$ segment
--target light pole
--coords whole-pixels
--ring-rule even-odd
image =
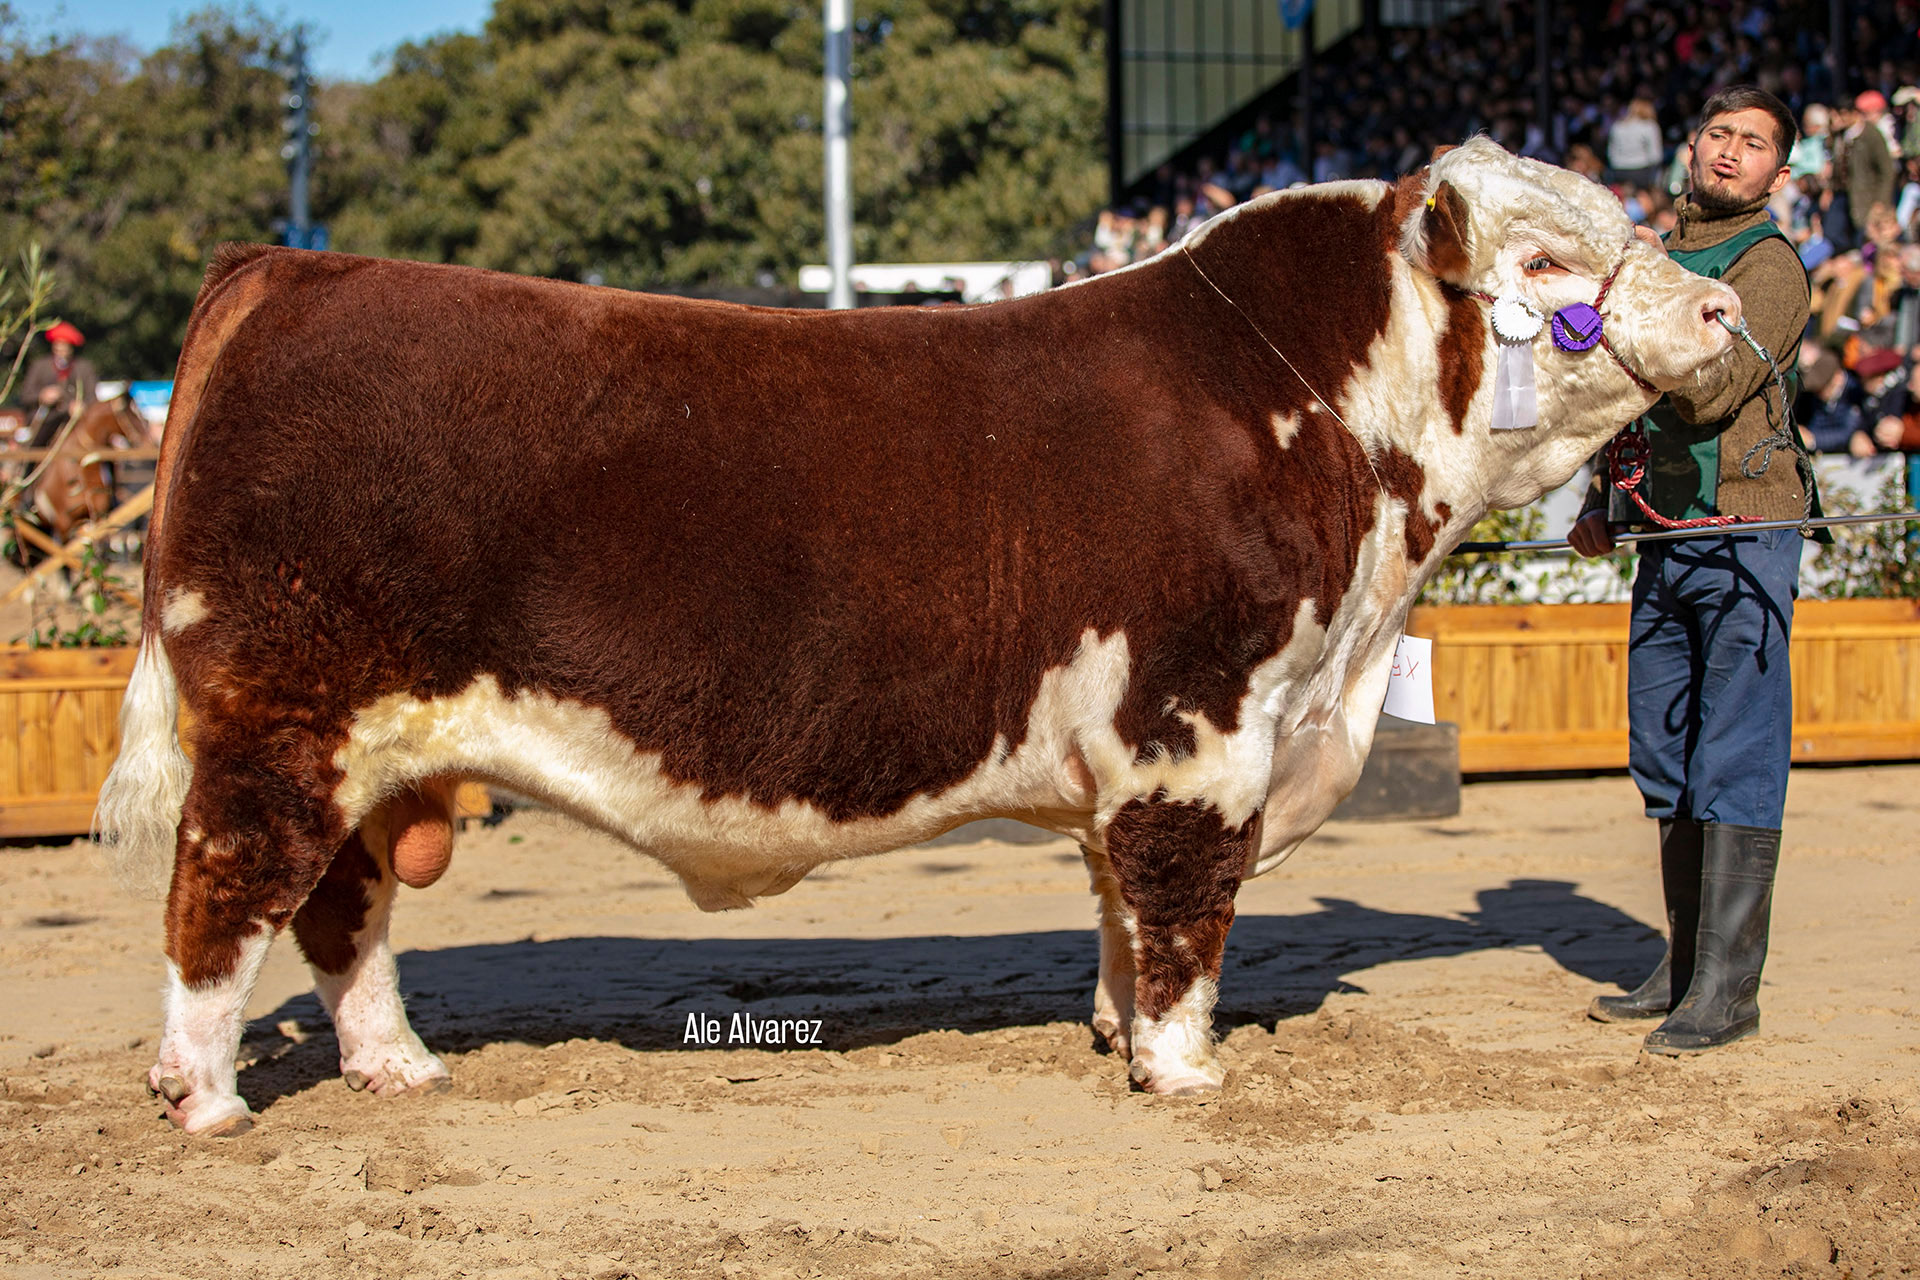
[[[284,125],[289,138],[282,148],[282,156],[289,162],[290,194],[289,215],[285,240],[289,246],[304,248],[313,247],[309,200],[311,164],[311,84],[308,73],[305,27],[295,28],[293,54],[289,70],[290,90],[284,101],[288,112]]]
[[[850,26],[851,0],[825,0],[825,198],[828,264],[832,276],[827,306],[834,309],[850,309],[855,305],[851,277],[853,261],[848,138],[849,134],[850,64],[851,41]]]

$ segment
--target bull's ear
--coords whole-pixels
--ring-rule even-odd
[[[1410,260],[1436,277],[1459,287],[1467,287],[1471,275],[1473,258],[1469,217],[1466,202],[1451,184],[1443,181],[1417,205],[1410,222],[1402,224],[1402,244]]]
[[[1430,162],[1438,160],[1443,156],[1452,151],[1458,149],[1457,144],[1444,144],[1435,146],[1430,156]]]

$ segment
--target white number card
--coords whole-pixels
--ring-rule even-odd
[[[1383,712],[1406,720],[1429,724],[1435,723],[1433,688],[1430,666],[1433,640],[1402,635],[1396,650],[1383,705]]]

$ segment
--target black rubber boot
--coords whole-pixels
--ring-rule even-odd
[[[1758,990],[1768,942],[1771,898],[1781,834],[1779,830],[1726,824],[1704,825],[1703,868],[1694,972],[1686,993],[1663,1023],[1646,1037],[1645,1046],[1649,1052],[1673,1055],[1714,1049],[1753,1034],[1759,1028]]]
[[[1694,937],[1699,914],[1702,861],[1702,827],[1689,817],[1660,820],[1660,851],[1663,889],[1668,925],[1669,948],[1653,972],[1634,990],[1622,996],[1598,996],[1589,1004],[1588,1017],[1605,1022],[1667,1017],[1673,1006],[1672,991],[1684,991],[1693,969]],[[1685,974],[1678,984],[1671,977],[1677,961]]]

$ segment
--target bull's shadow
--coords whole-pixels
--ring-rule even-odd
[[[593,937],[478,945],[408,952],[398,958],[401,984],[415,1028],[437,1050],[465,1050],[504,1040],[545,1045],[577,1037],[602,1037],[647,1051],[683,1049],[689,1014],[819,1018],[824,1047],[843,1050],[893,1042],[933,1028],[974,1031],[1088,1017],[1097,964],[1097,936],[1089,929],[988,936],[693,940]],[[1317,899],[1318,910],[1294,915],[1241,915],[1234,923],[1225,959],[1219,1020],[1223,1028],[1310,1014],[1333,992],[1364,992],[1349,977],[1386,962],[1537,945],[1565,969],[1596,981],[1632,984],[1656,964],[1664,944],[1649,926],[1556,880],[1517,880],[1479,894],[1479,908],[1462,916],[1385,912],[1342,899]],[[258,1106],[308,1087],[338,1071],[331,1034],[292,1049],[275,1028],[286,1018],[323,1028],[327,1019],[311,994],[290,1000],[249,1027],[247,1040],[268,1055],[241,1076],[242,1091]]]

